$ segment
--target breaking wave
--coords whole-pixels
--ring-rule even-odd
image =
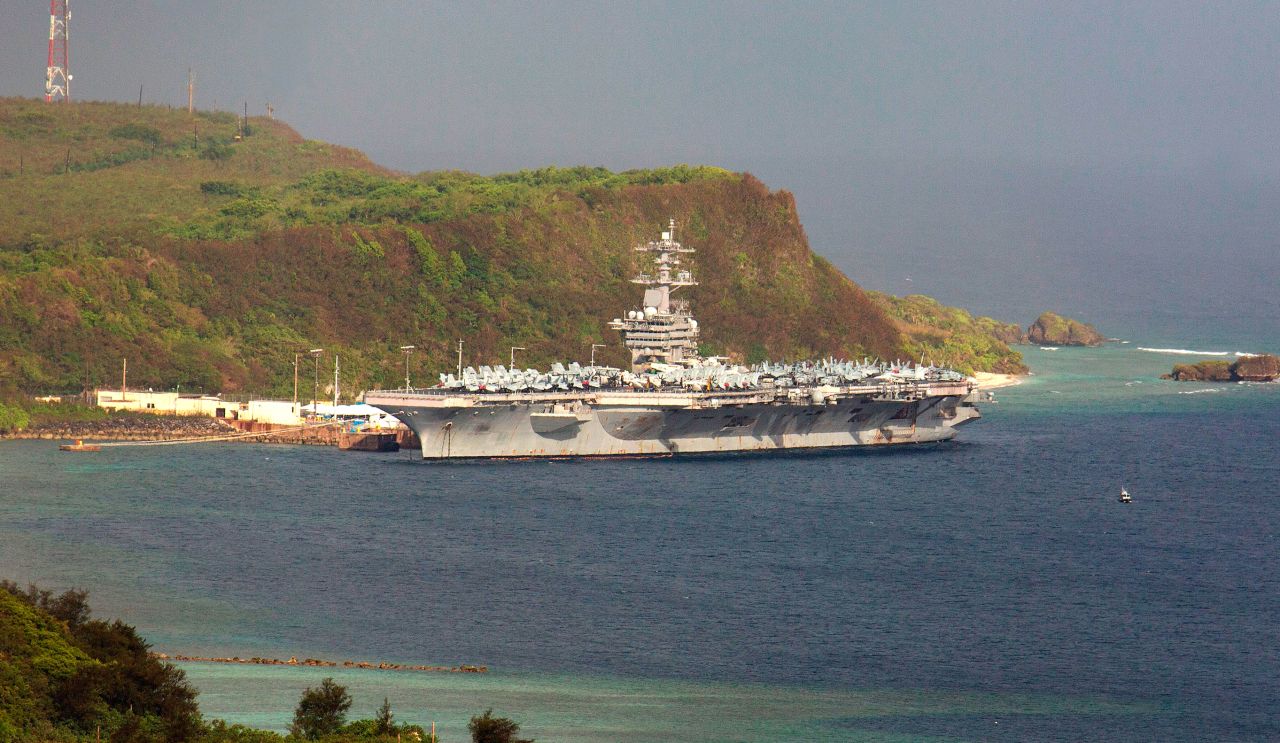
[[[1234,356],[1243,358],[1256,356],[1259,354],[1237,351],[1233,352],[1229,351],[1204,351],[1183,349],[1138,347],[1138,350],[1155,353],[1178,355],[1192,355],[1222,357]]]
[[[1208,393],[1216,393],[1225,391],[1225,388],[1209,388],[1205,389],[1202,389],[1186,391],[1179,391],[1178,394],[1186,395]]]

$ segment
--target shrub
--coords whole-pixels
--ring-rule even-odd
[[[319,688],[313,689],[309,686],[303,693],[296,709],[291,731],[294,736],[314,740],[326,735],[336,733],[342,728],[352,701],[345,687],[337,684],[330,678],[324,678]]]
[[[220,213],[228,217],[244,220],[252,220],[263,216],[275,209],[275,203],[269,199],[242,197],[227,204],[220,209]]]
[[[240,184],[229,181],[205,181],[200,184],[201,192],[209,195],[240,196],[250,191]]]
[[[109,135],[114,138],[140,141],[153,145],[159,145],[162,141],[162,135],[157,129],[136,123],[132,123],[115,127],[109,131]]]
[[[494,717],[491,708],[481,715],[472,717],[468,726],[473,743],[533,743],[532,739],[519,739],[515,737],[521,726],[510,718]]]
[[[231,159],[234,153],[233,148],[226,144],[214,142],[210,142],[205,148],[200,151],[199,158],[214,161],[225,161]]]
[[[20,431],[29,425],[29,416],[25,410],[14,405],[7,405],[4,403],[0,403],[0,433],[4,433]]]

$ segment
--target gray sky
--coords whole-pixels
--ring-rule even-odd
[[[141,82],[146,100],[184,104],[186,68],[196,68],[198,106],[263,111],[266,101],[306,136],[360,148],[385,165],[410,171],[453,167],[486,172],[548,165],[599,164],[617,169],[694,161],[754,172],[773,187],[795,191],[813,246],[867,286],[901,292],[918,290],[1025,323],[1047,305],[1126,323],[1162,296],[1242,291],[1276,310],[1280,190],[1280,5],[1273,3],[667,3],[187,2],[73,0],[72,61],[76,99],[132,100]],[[48,5],[40,0],[0,0],[0,96],[42,93]]]

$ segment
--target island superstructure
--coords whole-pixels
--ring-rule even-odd
[[[951,439],[960,425],[979,418],[976,387],[963,375],[950,369],[896,362],[824,360],[742,366],[698,354],[699,327],[686,300],[672,294],[698,283],[684,261],[696,251],[676,241],[674,220],[659,239],[641,244],[635,249],[651,257],[652,268],[632,280],[645,287],[641,304],[608,324],[620,332],[633,360],[631,370],[593,365],[554,363],[549,371],[483,366],[440,375],[439,386],[367,392],[364,400],[396,416],[416,433],[425,459],[609,456],[646,456],[921,443]]]
[[[682,268],[681,254],[693,254],[694,249],[685,247],[674,239],[675,222],[671,219],[668,231],[662,232],[660,240],[640,244],[635,251],[653,254],[654,274],[642,273],[631,281],[646,286],[641,309],[628,311],[625,318],[613,319],[610,328],[621,331],[624,343],[631,353],[633,371],[647,371],[653,363],[681,364],[698,358],[698,323],[690,314],[687,300],[673,298],[672,293],[681,288],[697,285],[691,271]]]

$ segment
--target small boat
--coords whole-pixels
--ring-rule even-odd
[[[1123,486],[1120,491],[1119,500],[1122,503],[1130,503],[1132,500],[1130,493]]]
[[[74,444],[64,444],[59,446],[60,451],[83,452],[96,452],[101,451],[101,446],[96,444],[86,444],[81,440],[76,440]]]

